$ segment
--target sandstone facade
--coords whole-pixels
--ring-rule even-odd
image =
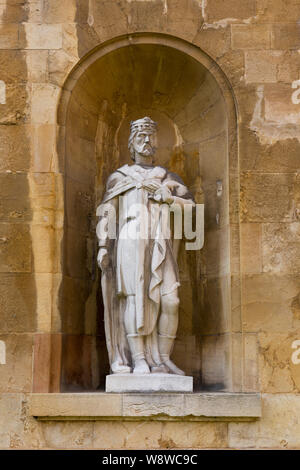
[[[300,187],[299,183],[300,155],[300,34],[299,29],[300,3],[290,0],[106,0],[0,0],[0,361],[0,448],[300,448],[300,431],[296,412],[300,405]],[[104,180],[112,170],[129,161],[126,146],[128,121],[143,110],[160,122],[163,145],[158,159],[182,176],[198,200],[206,205],[205,233],[206,241],[202,253],[181,255],[181,312],[178,340],[173,354],[176,364],[194,376],[197,390],[262,393],[262,417],[249,423],[235,419],[192,421],[187,420],[80,420],[37,420],[30,412],[30,393],[88,392],[102,389],[104,377],[108,370],[99,283],[95,260],[95,208],[102,196]]]

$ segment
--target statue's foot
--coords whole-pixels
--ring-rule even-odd
[[[120,365],[117,361],[113,363],[112,362],[111,369],[112,373],[115,374],[122,374],[129,373],[131,372],[131,368],[128,366],[121,364]]]
[[[160,364],[162,365],[156,366],[151,367],[151,373],[160,373],[169,374],[169,370],[164,364]]]
[[[150,369],[145,359],[140,359],[136,361],[133,371],[133,374],[150,374]]]
[[[168,368],[171,373],[178,375],[184,376],[185,374],[185,372],[180,369],[169,359],[167,359],[163,364]]]

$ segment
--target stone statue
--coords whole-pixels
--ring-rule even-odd
[[[162,209],[177,204],[182,208],[186,205],[195,205],[192,195],[179,177],[160,166],[155,166],[153,161],[156,145],[156,124],[148,116],[131,122],[131,131],[128,145],[134,164],[123,166],[110,175],[107,181],[104,198],[97,210],[97,214],[100,218],[97,227],[97,236],[99,241],[98,264],[102,271],[102,286],[105,314],[105,332],[111,370],[113,374],[127,373],[140,374],[159,373],[185,375],[171,360],[170,356],[177,331],[179,302],[178,293],[179,279],[176,259],[179,241],[165,236],[166,229]],[[108,226],[112,232],[115,225],[115,236],[110,236]]]

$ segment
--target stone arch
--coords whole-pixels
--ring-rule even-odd
[[[178,365],[194,376],[197,389],[241,390],[242,358],[240,353],[240,299],[239,216],[239,172],[237,142],[237,113],[233,91],[227,78],[215,61],[197,47],[181,39],[163,34],[137,33],[112,40],[96,48],[79,61],[68,77],[62,89],[58,111],[58,157],[59,171],[63,174],[64,218],[62,237],[57,249],[61,262],[61,279],[58,296],[53,301],[58,304],[58,313],[52,323],[57,325],[62,338],[62,353],[57,370],[61,370],[61,390],[89,390],[101,387],[108,368],[105,344],[99,275],[96,268],[95,208],[102,195],[105,180],[110,172],[122,164],[130,161],[126,147],[129,120],[147,113],[159,123],[161,147],[157,158],[161,164],[180,174],[200,202],[205,202],[205,243],[203,252],[181,257],[181,320],[174,355]]]

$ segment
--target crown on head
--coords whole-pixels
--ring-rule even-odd
[[[130,129],[131,133],[138,131],[146,131],[144,130],[155,132],[157,127],[157,123],[152,120],[152,119],[148,117],[144,117],[144,118],[133,121],[131,121],[130,125]]]

